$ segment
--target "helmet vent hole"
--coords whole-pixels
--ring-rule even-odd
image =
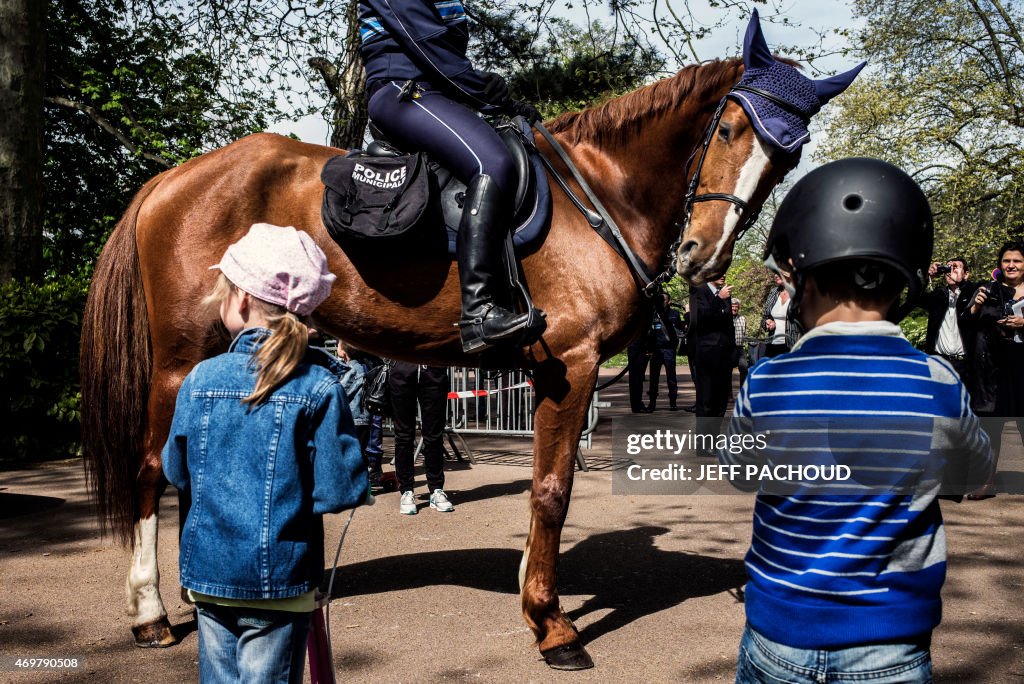
[[[863,198],[857,194],[849,194],[843,200],[843,207],[849,211],[855,212],[860,210],[863,205]]]

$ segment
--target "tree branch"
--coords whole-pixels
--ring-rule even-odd
[[[976,0],[969,0],[977,15],[984,26],[990,38],[992,48],[995,53],[1001,67],[1002,74],[1009,99],[1009,103],[1014,113],[1014,123],[1019,126],[1023,124],[1020,110],[1019,112],[1013,78],[998,37],[987,13],[981,8]]]
[[[1008,32],[1010,33],[1016,42],[1019,50],[1024,51],[1024,38],[1021,34],[1016,25],[999,0],[991,0],[993,4],[1006,24]]]
[[[318,72],[321,76],[332,94],[337,94],[340,87],[340,73],[336,66],[326,58],[318,56],[308,59],[309,66]]]
[[[95,107],[58,96],[48,96],[44,98],[44,102],[54,105],[80,111],[88,115],[98,125],[117,139],[120,144],[133,154],[141,156],[166,168],[174,167],[174,163],[158,155],[143,151],[104,117],[100,113]]]

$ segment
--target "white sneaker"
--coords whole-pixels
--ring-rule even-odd
[[[414,498],[414,494],[412,490],[408,491],[402,492],[401,496],[399,509],[401,514],[406,515],[417,515],[417,506]]]
[[[443,490],[439,488],[434,490],[434,491],[430,496],[429,504],[431,508],[439,512],[454,512],[454,507]]]

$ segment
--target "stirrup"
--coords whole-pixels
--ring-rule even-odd
[[[520,338],[520,333],[527,328],[530,318],[528,314],[517,314],[513,312],[507,312],[510,317],[520,319],[509,326],[489,335],[485,334],[483,329],[488,320],[488,316],[497,306],[493,303],[488,303],[484,308],[481,314],[470,319],[461,319],[457,324],[459,328],[464,353],[473,353],[486,350],[496,344],[502,344],[508,342],[514,342]]]

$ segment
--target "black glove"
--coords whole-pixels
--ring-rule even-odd
[[[507,110],[512,116],[523,116],[527,121],[531,125],[544,119],[539,111],[531,104],[525,101],[517,100],[510,100]]]
[[[483,90],[483,95],[486,101],[490,104],[498,106],[503,106],[508,102],[509,96],[509,89],[506,80],[499,74],[492,72],[482,72],[482,76],[486,81]]]

